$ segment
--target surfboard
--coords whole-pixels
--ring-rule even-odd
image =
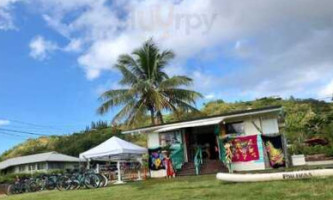
[[[222,173],[218,173],[216,176],[217,179],[222,181],[231,182],[258,182],[267,181],[284,180],[303,179],[315,177],[320,177],[333,176],[333,169],[320,169],[316,170],[307,170],[297,171],[287,172],[269,173],[247,174]]]

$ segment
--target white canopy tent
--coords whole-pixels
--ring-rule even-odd
[[[121,139],[117,137],[114,136],[97,146],[91,149],[80,154],[80,159],[84,159],[88,162],[91,160],[96,160],[115,161],[117,162],[118,174],[118,181],[115,183],[123,183],[121,179],[120,166],[120,162],[125,161],[137,161],[141,158],[143,154],[147,153],[147,149],[143,147],[134,144]]]

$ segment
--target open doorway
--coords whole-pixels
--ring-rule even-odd
[[[185,133],[186,135],[186,143],[188,155],[188,159],[190,162],[194,160],[194,158],[197,147],[201,148],[203,152],[203,158],[206,159],[214,160],[218,159],[217,137],[214,133],[214,126],[205,126],[203,127],[194,127],[186,129]]]

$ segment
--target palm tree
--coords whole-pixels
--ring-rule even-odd
[[[152,39],[144,43],[142,47],[133,51],[131,55],[127,54],[119,56],[117,64],[114,66],[122,73],[122,78],[119,83],[126,88],[122,89],[108,90],[101,95],[100,99],[103,103],[98,109],[99,114],[104,114],[111,108],[119,106],[123,106],[119,112],[113,119],[113,123],[119,122],[124,119],[128,125],[132,125],[137,121],[141,119],[149,113],[152,124],[163,123],[162,111],[168,111],[177,112],[179,109],[183,111],[199,111],[193,106],[196,99],[203,96],[199,93],[191,90],[184,89],[183,86],[189,86],[193,80],[185,76],[174,76],[170,77],[165,73],[164,68],[175,55],[172,51],[168,50],[162,51],[156,46]]]

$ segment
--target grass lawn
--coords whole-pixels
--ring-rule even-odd
[[[0,198],[2,200],[47,200],[51,199],[58,200],[108,200],[112,199],[121,200],[169,200],[198,199],[202,200],[207,199],[227,199],[234,200],[247,199],[254,199],[258,200],[263,199],[294,199],[326,199],[333,199],[333,178],[283,181],[256,183],[228,183],[217,181],[214,174],[207,176],[202,176],[184,177],[173,179],[157,179],[138,182],[128,183],[124,185],[110,186],[110,187],[91,190],[63,191],[49,191],[11,196]]]

